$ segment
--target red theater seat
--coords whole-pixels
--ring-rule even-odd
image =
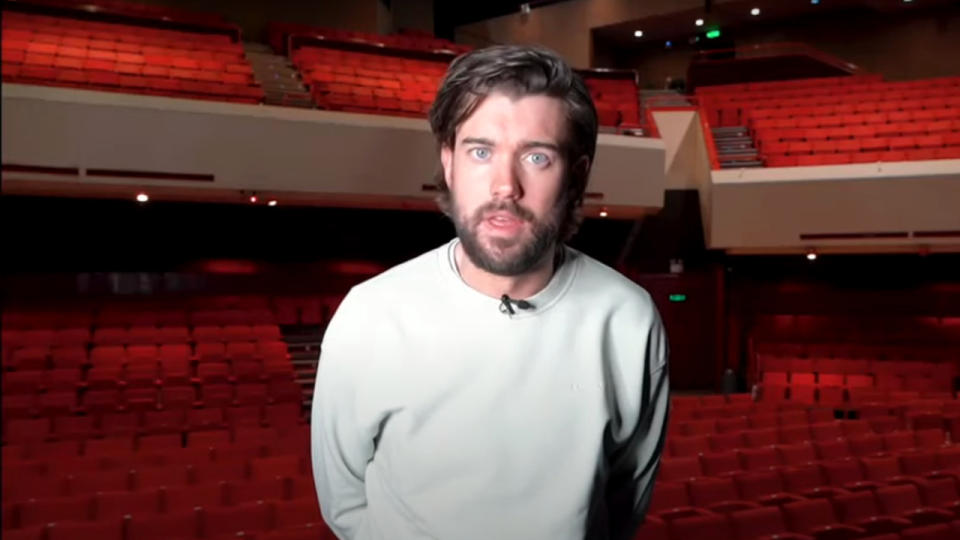
[[[132,516],[127,525],[127,540],[167,540],[175,538],[179,539],[199,537],[200,529],[199,513],[192,508],[184,510],[172,511],[168,507],[168,513],[152,515],[148,514],[136,514]]]
[[[69,540],[86,539],[109,540],[123,540],[123,522],[118,519],[116,520],[111,520],[91,522],[59,522],[49,524],[47,528],[47,540]]]
[[[203,537],[215,537],[219,535],[231,535],[239,533],[249,534],[268,530],[270,526],[270,506],[262,502],[256,502],[239,505],[235,507],[225,507],[205,508],[203,516]]]

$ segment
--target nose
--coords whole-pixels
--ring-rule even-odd
[[[519,199],[523,194],[519,168],[512,160],[504,160],[494,165],[493,177],[491,181],[491,195],[499,199]]]

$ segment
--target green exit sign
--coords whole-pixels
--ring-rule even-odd
[[[687,300],[687,296],[684,294],[670,294],[669,297],[669,301],[674,302],[684,302]]]
[[[709,39],[714,39],[720,37],[721,33],[719,29],[713,29],[706,32],[706,37]]]

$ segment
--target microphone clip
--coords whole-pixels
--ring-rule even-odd
[[[504,294],[501,297],[501,302],[499,308],[502,313],[506,313],[513,315],[517,314],[513,308],[513,305],[522,310],[528,310],[534,308],[533,304],[525,300],[519,300],[511,299],[508,295]]]

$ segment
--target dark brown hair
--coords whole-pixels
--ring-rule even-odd
[[[497,91],[516,97],[539,95],[559,98],[566,104],[568,129],[562,146],[567,169],[562,203],[566,208],[560,239],[566,242],[575,233],[581,220],[579,212],[596,149],[597,131],[597,115],[594,103],[583,80],[559,55],[543,47],[500,45],[472,51],[456,58],[449,67],[429,113],[430,126],[439,146],[454,147],[457,129],[466,121],[487,95]],[[450,195],[441,169],[435,181],[439,192],[437,203],[445,214],[450,215]],[[588,166],[582,167],[577,164],[584,157],[588,158]]]

